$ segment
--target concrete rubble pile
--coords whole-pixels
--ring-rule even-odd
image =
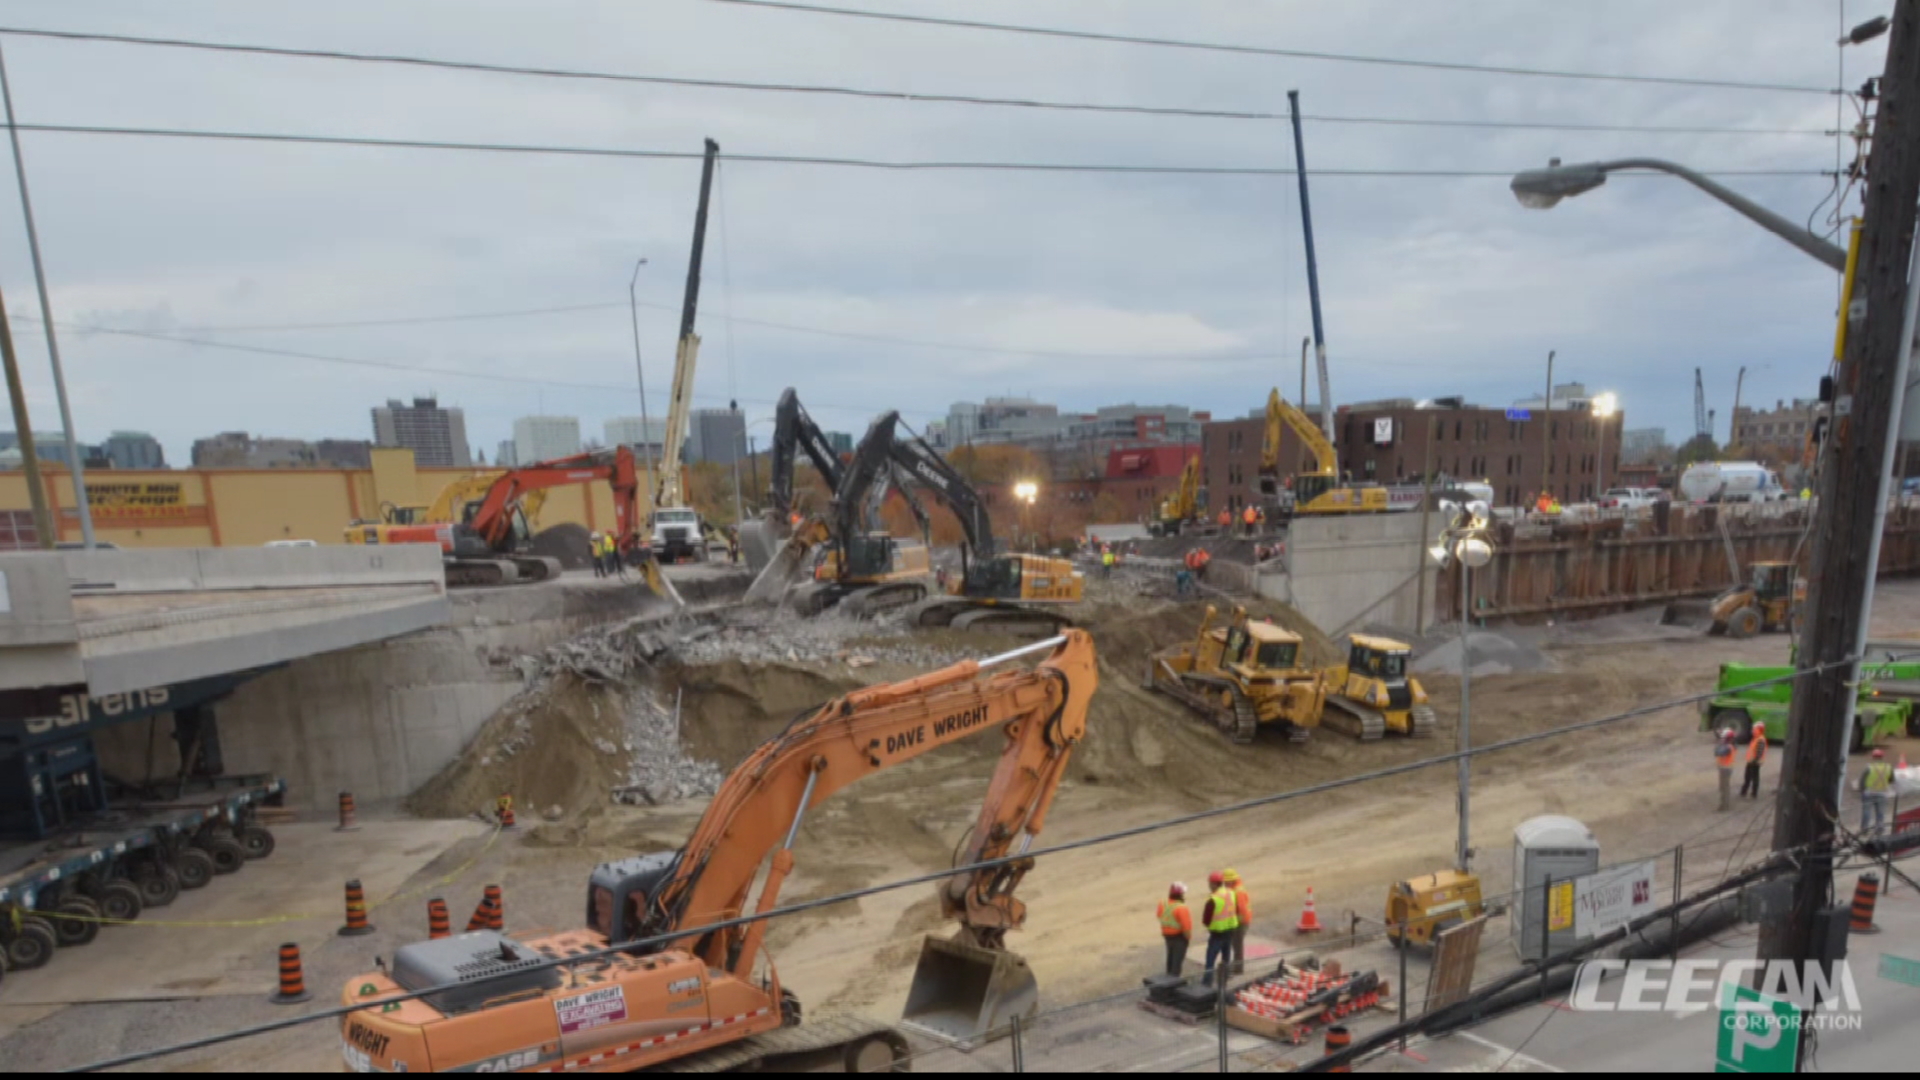
[[[630,764],[626,785],[614,791],[614,801],[629,805],[653,805],[715,795],[726,774],[716,765],[689,757],[682,748],[674,712],[646,694],[638,694],[631,703],[624,748]]]
[[[735,660],[748,663],[843,664],[856,669],[880,662],[933,669],[973,655],[911,642],[901,618],[866,620],[856,619],[830,612],[811,618],[784,616],[747,620],[715,627],[711,633],[681,639],[671,647],[675,659],[693,666]],[[878,640],[899,635],[898,645]]]

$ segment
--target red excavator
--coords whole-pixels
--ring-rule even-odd
[[[1085,726],[1097,679],[1094,643],[1084,631],[1065,634],[985,661],[967,661],[915,679],[853,691],[802,716],[747,757],[722,785],[684,848],[600,865],[587,882],[585,929],[512,936],[483,931],[403,946],[390,965],[348,981],[342,1003],[362,1007],[342,1019],[343,1052],[349,1067],[360,1071],[609,1072],[664,1067],[672,1071],[796,1070],[904,1071],[909,1044],[895,1025],[849,1018],[802,1021],[800,1005],[763,951],[767,921],[707,929],[748,913],[754,884],[760,882],[754,914],[777,909],[805,812],[865,777],[967,738],[996,731],[1006,742],[977,821],[956,854],[956,867],[1012,858],[1005,865],[954,874],[937,889],[943,914],[961,927],[953,939],[926,938],[900,1028],[966,1046],[1037,1014],[1039,990],[1028,966],[1005,948],[1006,934],[1023,926],[1027,909],[1012,895],[1033,863],[1023,857],[1039,833]],[[985,670],[1035,652],[1047,654],[1036,667],[985,674]],[[422,997],[388,1001],[410,991]]]
[[[448,586],[496,585],[543,581],[560,575],[562,568],[558,560],[524,553],[531,540],[521,500],[531,493],[584,481],[607,480],[613,491],[616,537],[623,560],[638,563],[649,585],[664,595],[664,582],[653,563],[650,547],[638,531],[638,477],[632,452],[624,446],[612,451],[598,451],[507,470],[494,479],[476,499],[463,500],[451,508],[450,520],[356,524],[346,530],[348,543],[375,544],[438,543],[446,557]]]

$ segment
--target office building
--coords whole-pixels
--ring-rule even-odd
[[[381,447],[401,447],[413,450],[416,464],[431,467],[470,467],[471,450],[467,442],[463,410],[456,408],[441,408],[434,397],[415,397],[410,405],[391,398],[385,406],[373,408],[374,445]]]
[[[688,463],[707,462],[729,465],[744,458],[746,453],[745,422],[744,414],[735,409],[695,409],[691,417],[685,459]]]
[[[515,419],[513,427],[514,458],[517,465],[525,466],[575,455],[581,450],[580,424],[577,418],[569,416],[528,416]]]
[[[1796,399],[1791,402],[1777,400],[1774,410],[1763,411],[1743,406],[1734,415],[1730,448],[1747,457],[1757,457],[1778,461],[1798,461],[1802,456],[1818,402],[1814,399]]]
[[[114,431],[102,445],[99,452],[117,469],[130,470],[159,470],[167,468],[163,449],[156,439],[148,433],[131,431]]]
[[[512,438],[498,441],[494,466],[508,468],[514,467],[518,465],[515,449],[515,444]]]
[[[658,455],[664,448],[666,425],[664,418],[641,418],[634,415],[607,419],[603,425],[604,443],[610,447],[626,446],[643,459],[647,453]]]
[[[854,439],[850,433],[835,431],[825,432],[825,436],[830,447],[836,454],[850,454],[854,447]]]

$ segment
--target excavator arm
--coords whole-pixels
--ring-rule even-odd
[[[1314,475],[1335,478],[1338,474],[1338,454],[1323,431],[1305,414],[1282,398],[1276,389],[1270,392],[1263,442],[1261,470],[1263,475],[1278,476],[1282,426],[1292,429],[1315,459]]]
[[[819,472],[829,491],[837,490],[841,481],[841,462],[821,430],[806,411],[792,387],[783,392],[776,410],[773,443],[771,450],[771,474],[767,506],[775,517],[783,521],[792,510],[794,470],[798,453],[803,453]]]
[[[638,476],[630,449],[623,447],[611,452],[601,451],[509,470],[492,480],[467,524],[495,551],[505,551],[511,535],[512,508],[524,498],[534,497],[554,487],[586,481],[605,480],[611,484],[614,496],[616,535],[623,551],[638,543]],[[441,493],[447,499],[459,482]]]
[[[1084,738],[1088,708],[1098,680],[1092,638],[1078,630],[987,661],[967,661],[918,678],[854,691],[798,718],[783,733],[760,746],[728,778],[665,876],[644,896],[628,896],[619,910],[646,912],[642,924],[626,938],[665,934],[744,914],[758,869],[772,857],[755,910],[771,911],[794,864],[794,845],[805,813],[850,784],[965,739],[997,730],[1006,743],[961,860],[965,864],[1023,854],[1042,829],[1074,748]],[[985,949],[1002,949],[1006,933],[1023,925],[1026,909],[1012,895],[1029,866],[1018,861],[1004,867],[955,875],[940,891],[943,913],[961,925],[962,940]],[[753,968],[765,934],[764,921],[682,942],[711,966],[746,978]],[[1042,649],[1049,653],[1035,668],[985,674],[987,668]]]

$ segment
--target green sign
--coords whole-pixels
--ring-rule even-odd
[[[1880,961],[1879,970],[1880,977],[1886,980],[1914,987],[1920,987],[1920,961],[1883,954]]]
[[[1716,1073],[1791,1073],[1797,1071],[1800,1010],[1792,1003],[1729,982],[1722,984],[1716,1053]]]

